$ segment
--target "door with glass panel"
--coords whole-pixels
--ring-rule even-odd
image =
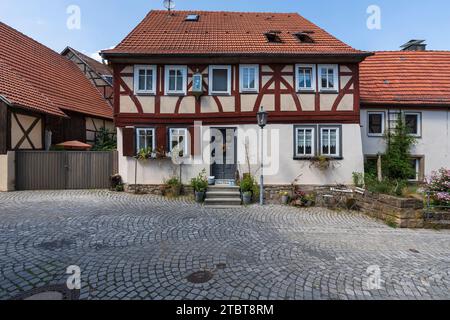
[[[216,180],[234,180],[236,175],[237,165],[236,138],[236,128],[213,128],[211,131],[211,170],[212,176],[214,176]]]

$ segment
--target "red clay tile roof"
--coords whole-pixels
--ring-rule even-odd
[[[76,65],[59,54],[8,26],[0,22],[0,94],[13,105],[44,113],[56,115],[64,115],[64,111],[72,111],[105,118],[112,118],[112,109],[95,88]]]
[[[450,51],[395,51],[391,52],[377,52],[360,64],[360,78],[361,100],[362,104],[384,104],[439,105],[450,105]]]
[[[151,11],[146,17],[116,48],[103,51],[106,55],[111,54],[143,54],[147,55],[182,54],[227,54],[260,55],[275,54],[279,55],[314,54],[364,54],[364,52],[356,50],[337,39],[325,31],[296,13],[261,13],[227,12],[185,11],[174,11],[170,16],[167,11]],[[283,43],[268,43],[265,33],[278,30]],[[300,32],[308,32],[314,43],[301,43],[294,35]],[[188,14],[199,14],[199,21],[193,22],[184,20]]]

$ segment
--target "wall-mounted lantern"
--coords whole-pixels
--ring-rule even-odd
[[[192,94],[198,99],[203,95],[203,76],[197,69],[197,71],[193,76]]]

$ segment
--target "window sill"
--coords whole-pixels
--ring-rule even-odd
[[[173,96],[178,97],[182,96],[186,96],[188,95],[184,92],[176,92],[170,93],[172,92],[167,92],[166,91],[165,96]]]
[[[312,156],[308,157],[294,157],[293,160],[298,161],[313,161],[318,159],[318,157],[316,156]],[[335,161],[344,160],[344,158],[340,156],[339,157],[335,157],[325,156],[326,160],[331,161]]]
[[[382,134],[367,134],[368,137],[373,138],[380,138],[384,137],[384,133],[380,133]]]
[[[303,157],[294,157],[293,160],[300,161],[309,161],[314,159],[314,157],[310,156],[311,157],[306,157],[307,156]]]
[[[316,91],[312,89],[310,90],[308,90],[304,89],[306,90],[297,90],[297,93],[300,94],[316,94]]]
[[[240,91],[240,93],[245,95],[246,94],[257,94],[260,92],[256,90],[254,91]]]
[[[137,96],[156,96],[156,93],[154,92],[135,92],[134,94]]]
[[[209,93],[210,96],[231,96],[231,93],[227,93],[229,92],[225,93]]]
[[[324,94],[337,94],[340,92],[337,90],[333,90],[335,89],[331,90],[327,90],[323,89],[319,91],[321,92],[319,93]]]

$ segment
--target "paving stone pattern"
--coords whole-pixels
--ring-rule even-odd
[[[187,199],[169,200],[153,195],[137,195],[104,191],[50,191],[40,192],[0,193],[0,299],[11,299],[45,286],[64,285],[67,279],[66,268],[74,264],[82,268],[80,299],[250,299],[254,300],[287,299],[450,299],[450,231],[394,229],[358,213],[346,212],[335,212],[320,208],[302,209],[280,206],[254,206],[225,210],[208,209]],[[206,283],[192,283],[187,280],[191,274],[207,270]],[[190,278],[202,280],[202,273]]]

